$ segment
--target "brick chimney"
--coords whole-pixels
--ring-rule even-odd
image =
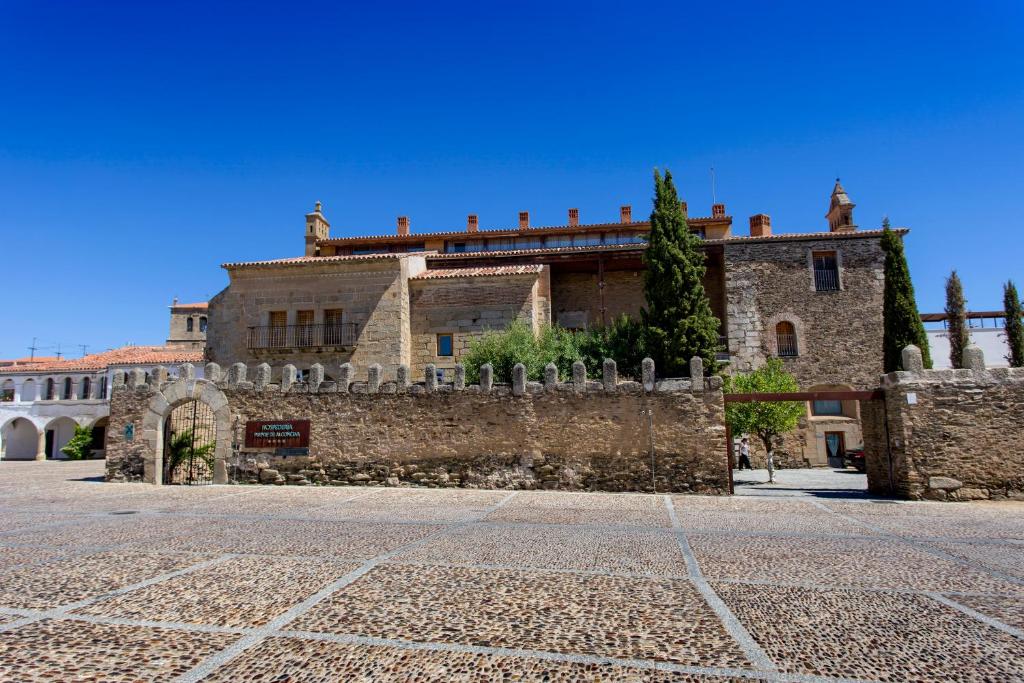
[[[569,208],[568,211],[568,225],[571,227],[577,227],[579,224],[579,212],[578,208]]]
[[[766,214],[761,213],[750,217],[750,237],[765,237],[772,235],[770,217]]]
[[[631,215],[631,205],[624,205],[620,207],[620,223],[624,224],[632,222]]]
[[[520,211],[519,214],[519,230],[528,230],[530,226],[529,215],[529,211]]]
[[[397,234],[400,236],[408,236],[410,233],[410,227],[409,218],[406,216],[399,216],[397,219]]]
[[[467,218],[467,232],[474,233],[478,231],[478,216],[475,214],[469,214]]]
[[[680,203],[680,207],[684,218],[688,217],[688,206],[686,201],[681,201]]]
[[[712,217],[717,218],[723,218],[726,214],[725,209],[725,205],[722,203],[716,203],[712,205]]]

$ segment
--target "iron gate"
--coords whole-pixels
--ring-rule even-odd
[[[216,444],[216,424],[213,412],[207,404],[197,400],[191,400],[173,409],[164,425],[164,473],[163,480],[165,484],[192,485],[212,484]]]

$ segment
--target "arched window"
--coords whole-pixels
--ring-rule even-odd
[[[82,382],[80,394],[80,399],[86,399],[90,398],[90,396],[92,381],[90,377],[85,377]]]
[[[208,322],[206,316],[199,317],[199,331],[204,334],[207,330]]]
[[[71,400],[73,397],[73,382],[71,378],[67,377],[64,381],[64,385],[62,395],[62,400]]]
[[[187,332],[191,332],[193,331],[194,323],[193,319],[191,317],[187,319],[186,324],[186,328]]]
[[[45,400],[54,400],[55,396],[55,383],[53,378],[47,378],[46,383]]]
[[[794,357],[798,355],[798,348],[796,331],[794,326],[791,322],[785,321],[780,321],[776,326],[777,355],[780,357]]]

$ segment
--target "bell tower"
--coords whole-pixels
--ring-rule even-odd
[[[322,213],[322,205],[320,201],[317,201],[313,212],[306,214],[305,245],[305,256],[314,256],[318,255],[317,241],[328,239],[330,225]]]
[[[831,196],[829,211],[825,215],[831,232],[851,232],[857,229],[853,219],[853,211],[855,204],[850,200],[838,177]]]

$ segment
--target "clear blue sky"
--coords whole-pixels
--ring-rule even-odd
[[[34,335],[42,346],[88,344],[92,352],[127,342],[160,344],[167,334],[167,308],[172,298],[203,301],[225,286],[222,261],[301,254],[304,215],[319,198],[336,235],[390,232],[397,215],[410,215],[414,231],[460,229],[471,211],[488,227],[515,225],[518,210],[530,210],[534,225],[564,223],[566,207],[580,207],[583,222],[615,220],[619,204],[633,204],[635,217],[649,212],[652,167],[671,168],[694,216],[710,213],[709,166],[717,170],[718,192],[742,233],[751,213],[768,212],[777,231],[820,230],[834,178],[841,175],[862,227],[876,227],[884,214],[912,229],[907,248],[921,309],[940,310],[944,277],[956,267],[973,309],[1000,308],[1002,280],[1024,280],[1024,4],[1019,2],[667,3],[451,3],[243,3],[58,2],[3,0],[0,7],[0,234],[3,268],[0,358],[25,355]]]

